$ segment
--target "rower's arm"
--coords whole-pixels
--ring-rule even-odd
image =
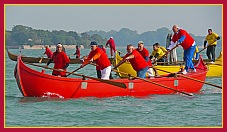
[[[52,59],[49,59],[49,60],[46,65],[47,66],[51,63]]]

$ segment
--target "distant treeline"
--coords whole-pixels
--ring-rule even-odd
[[[80,34],[74,31],[69,31],[67,32],[63,30],[56,31],[58,30],[49,31],[47,30],[40,30],[34,29],[30,27],[21,25],[17,25],[12,28],[12,31],[6,31],[6,44],[7,46],[28,44],[32,46],[32,45],[39,44],[47,45],[56,44],[60,41],[62,44],[71,45],[73,44],[78,45],[84,45],[85,49],[87,46],[88,48],[91,41],[96,41],[99,43],[97,44],[105,45],[106,41],[112,36],[114,39],[117,46],[124,46],[131,43],[131,44],[136,45],[138,41],[142,40],[143,42],[144,40],[145,45],[150,46],[157,42],[164,46],[165,47],[167,34],[172,33],[172,30],[168,30],[170,29],[163,27],[156,30],[158,31],[148,31],[138,35],[137,31],[134,31],[127,28],[123,28],[118,31],[112,30],[108,32],[102,31],[96,31],[98,30],[92,31],[84,32]],[[196,36],[192,34],[191,34],[196,41],[198,46],[202,46],[205,38],[205,36]]]

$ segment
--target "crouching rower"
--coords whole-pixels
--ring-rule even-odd
[[[148,64],[141,54],[135,49],[134,48],[131,44],[128,44],[126,50],[127,48],[127,53],[123,58],[114,68],[115,69],[126,61],[129,61],[131,64],[133,68],[137,73],[137,77],[144,78],[146,78],[146,73],[148,69],[149,64],[148,66]]]

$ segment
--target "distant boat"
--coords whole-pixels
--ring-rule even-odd
[[[208,70],[207,76],[210,77],[217,77],[222,76],[222,54],[220,53],[219,57],[216,59],[215,64],[212,64],[208,63],[208,60],[204,60],[207,62]],[[181,65],[177,64],[178,65],[174,65],[170,64],[172,65],[166,64],[168,65],[159,65],[155,66],[156,68],[167,71],[174,73],[178,72],[179,70],[180,72]],[[134,76],[136,76],[136,71],[134,70],[129,62],[126,62],[117,68],[119,69],[117,70],[122,71],[128,73]],[[117,54],[116,53],[115,59],[113,64],[114,66],[119,63],[122,59],[122,57]],[[160,71],[158,71],[159,76],[160,75],[162,75],[166,74],[166,72]],[[124,78],[128,76],[119,73],[118,75],[122,78]]]
[[[24,62],[35,63],[47,63],[49,60],[49,58],[36,57],[22,56],[21,57]],[[7,49],[7,53],[10,59],[14,61],[18,61],[17,60],[18,55],[11,53],[7,48],[6,51]],[[81,64],[81,63],[80,59],[76,58],[70,58],[70,64]],[[113,58],[109,58],[110,62],[114,61],[113,60]]]

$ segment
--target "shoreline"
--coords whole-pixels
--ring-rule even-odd
[[[33,46],[27,45],[14,45],[12,46],[6,46],[7,49],[45,49],[45,46],[47,45],[31,45]],[[76,47],[76,45],[65,45],[63,46],[67,49],[75,49]],[[50,49],[55,49],[56,47],[56,45],[48,45]],[[84,49],[84,46],[82,45],[80,45],[80,49]]]
[[[34,46],[26,45],[11,45],[13,46],[9,45],[11,46],[6,46],[7,49],[45,49],[45,46],[47,45],[32,45]],[[64,45],[65,49],[75,49],[76,47],[76,45]],[[56,45],[48,45],[50,49],[55,49],[56,47]],[[118,48],[123,49],[127,46],[116,46]],[[80,45],[80,49],[85,49],[83,45]],[[198,48],[201,49],[204,47],[199,45]],[[146,46],[146,48],[152,48],[152,46]],[[135,44],[134,46],[136,46]]]

